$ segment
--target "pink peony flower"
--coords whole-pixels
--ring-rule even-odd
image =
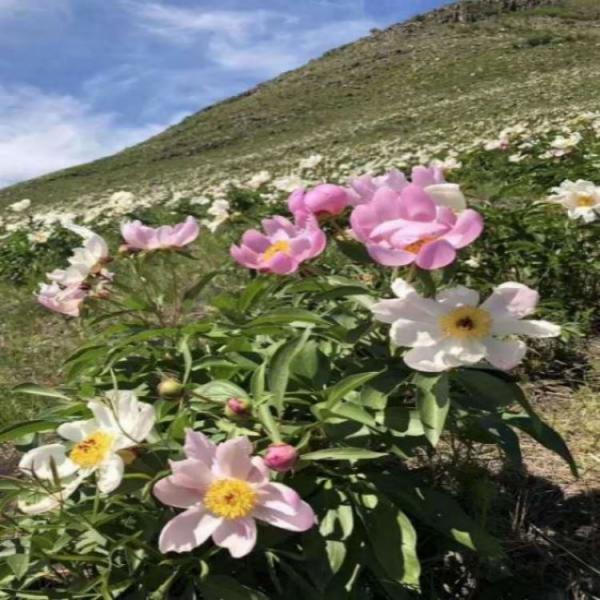
[[[170,462],[173,474],[155,483],[153,493],[163,504],[186,509],[167,523],[160,534],[159,547],[161,552],[187,552],[202,544],[211,536],[214,543],[229,550],[231,556],[238,558],[247,555],[255,547],[257,534],[255,519],[277,527],[297,532],[306,531],[315,524],[315,515],[311,507],[292,489],[282,484],[269,482],[269,473],[262,458],[251,457],[252,445],[246,437],[238,437],[216,446],[203,434],[187,430],[184,450],[187,459]]]
[[[136,250],[151,250],[181,248],[190,244],[198,237],[199,231],[199,227],[196,221],[192,216],[188,216],[184,222],[171,226],[167,225],[155,228],[144,225],[139,221],[135,221],[121,224],[121,234],[126,243],[128,248]]]
[[[411,173],[411,182],[425,190],[439,206],[444,206],[450,208],[456,212],[460,212],[466,208],[466,200],[459,186],[445,181],[443,170],[438,167],[415,166]],[[409,184],[403,173],[395,169],[384,175],[377,177],[366,175],[350,180],[352,202],[355,206],[371,202],[378,190],[384,187],[401,193]]]
[[[295,272],[301,263],[317,256],[322,253],[326,245],[326,236],[319,226],[314,216],[305,214],[297,214],[295,225],[283,216],[276,216],[262,221],[264,233],[252,229],[244,232],[240,246],[232,245],[230,249],[230,253],[234,260],[243,266],[260,271],[284,275]]]
[[[370,255],[376,262],[388,266],[403,266],[414,263],[421,268],[431,270],[445,267],[456,259],[456,250],[465,247],[479,237],[483,229],[483,219],[475,210],[465,210],[458,216],[449,208],[436,205],[432,197],[423,188],[411,183],[400,192],[384,187],[378,189],[370,203],[357,206],[353,211],[350,219],[353,231],[357,238],[365,244]]]
[[[303,189],[295,190],[290,196],[288,200],[288,207],[293,214],[314,214],[317,216],[325,214],[336,215],[340,214],[346,207],[350,205],[350,197],[347,190],[343,187],[331,184],[321,184],[307,192]]]
[[[37,296],[37,301],[42,305],[51,311],[73,317],[79,317],[82,303],[89,293],[77,284],[62,289],[57,283],[51,284],[40,284],[40,290]]]
[[[278,443],[268,446],[265,456],[265,464],[272,470],[280,472],[286,472],[293,469],[298,459],[298,452],[293,446],[283,443]]]

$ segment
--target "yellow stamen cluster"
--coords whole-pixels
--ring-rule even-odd
[[[586,194],[578,195],[578,196],[576,200],[576,206],[581,208],[594,206],[596,204],[596,200],[591,196]]]
[[[113,436],[105,432],[97,431],[80,442],[75,445],[70,452],[69,457],[73,462],[83,468],[91,468],[99,465],[106,457],[111,447],[113,440]]]
[[[439,319],[440,327],[445,335],[462,340],[471,339],[481,339],[487,337],[491,330],[492,322],[492,318],[489,312],[480,308],[468,306],[464,306],[455,309]]]
[[[436,240],[437,238],[432,236],[428,236],[423,238],[404,247],[403,250],[417,255],[424,245],[428,243]]]
[[[290,254],[291,248],[290,243],[285,240],[280,240],[272,244],[264,251],[263,256],[264,260],[268,260],[272,258],[278,253]]]
[[[228,519],[237,519],[245,517],[249,515],[255,507],[257,498],[254,490],[247,482],[236,479],[215,480],[209,487],[204,497],[203,502],[206,508],[215,515]]]

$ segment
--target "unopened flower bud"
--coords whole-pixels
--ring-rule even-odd
[[[225,413],[227,417],[231,418],[247,416],[249,412],[249,401],[243,398],[232,397],[227,400],[225,408]]]
[[[180,382],[173,378],[167,378],[160,382],[158,386],[158,391],[159,395],[165,398],[170,399],[178,399],[182,394],[184,387]]]
[[[121,244],[118,249],[118,253],[122,255],[131,253],[132,250],[131,249],[127,244]]]
[[[272,470],[280,472],[287,472],[294,468],[298,458],[298,452],[293,446],[283,443],[271,444],[267,449],[264,460],[266,465]]]

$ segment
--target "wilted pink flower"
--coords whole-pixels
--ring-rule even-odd
[[[280,472],[286,472],[293,469],[298,459],[298,452],[293,446],[283,443],[278,443],[268,446],[265,456],[265,464],[272,470]]]
[[[161,552],[187,552],[202,544],[210,537],[216,545],[226,548],[234,558],[246,556],[256,544],[256,519],[277,527],[298,532],[310,529],[315,524],[315,516],[311,507],[292,489],[282,484],[269,482],[269,472],[261,457],[251,457],[252,445],[246,437],[238,437],[216,446],[203,434],[187,430],[184,450],[187,459],[170,462],[172,474],[156,483],[153,494],[166,505],[187,509],[169,521],[160,533],[159,546]]]
[[[40,284],[40,290],[37,296],[37,301],[42,305],[52,311],[72,317],[79,317],[81,305],[88,294],[88,292],[77,284],[62,289],[57,283],[50,284]]]
[[[340,214],[350,203],[350,197],[347,190],[343,187],[331,184],[322,184],[315,187],[307,192],[303,189],[298,189],[291,194],[288,200],[288,207],[293,214],[302,214],[309,213],[317,216],[325,214],[336,215]]]
[[[283,275],[295,272],[301,263],[317,256],[322,253],[326,245],[326,236],[319,226],[314,216],[305,214],[297,214],[295,225],[283,216],[276,216],[262,221],[264,233],[254,229],[246,231],[243,235],[240,246],[232,245],[230,249],[230,253],[234,260],[243,266],[261,271]]]
[[[388,266],[404,266],[415,262],[420,268],[431,270],[445,267],[456,259],[456,250],[469,245],[480,235],[483,229],[483,219],[475,210],[465,210],[458,217],[450,208],[437,206],[431,196],[422,188],[412,183],[400,192],[384,187],[378,189],[370,203],[357,206],[350,217],[352,229],[357,238],[365,244],[370,255],[376,262]]]
[[[121,234],[127,245],[130,249],[147,251],[161,249],[181,248],[189,244],[195,240],[199,233],[199,227],[197,222],[191,215],[183,222],[173,226],[165,225],[157,228],[153,228],[142,224],[140,221],[135,221],[121,224]]]

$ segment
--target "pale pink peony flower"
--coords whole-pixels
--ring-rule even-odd
[[[539,298],[537,291],[516,282],[508,282],[497,286],[489,297],[481,304],[478,291],[461,286],[445,289],[437,293],[435,298],[424,298],[406,281],[397,278],[391,287],[397,298],[380,301],[371,307],[376,320],[391,324],[390,337],[397,346],[411,348],[403,357],[406,364],[415,370],[429,372],[439,372],[465,365],[473,365],[485,360],[498,369],[509,370],[519,364],[525,356],[527,345],[514,336],[523,336],[543,338],[554,337],[560,335],[560,327],[547,321],[524,319],[534,312]]]
[[[156,483],[153,492],[158,499],[165,504],[186,510],[169,521],[160,533],[159,546],[161,552],[187,552],[202,544],[210,537],[216,545],[227,549],[234,558],[242,557],[251,552],[255,545],[257,536],[256,519],[277,527],[297,532],[307,531],[316,523],[315,515],[311,507],[292,489],[282,484],[269,481],[269,472],[262,458],[251,456],[252,446],[247,437],[238,437],[218,445],[213,444],[204,434],[187,430],[184,450],[186,458],[180,461],[171,461],[172,474]]]
[[[293,214],[313,214],[317,216],[324,215],[339,215],[350,203],[350,197],[347,190],[343,187],[331,184],[321,184],[308,191],[301,189],[295,190],[290,196],[288,200],[288,207]]]
[[[414,263],[422,269],[431,270],[444,267],[452,263],[456,257],[456,250],[465,247],[479,237],[483,229],[483,220],[480,214],[471,209],[465,210],[458,216],[450,208],[437,205],[429,194],[423,188],[411,183],[400,192],[387,187],[379,188],[370,203],[356,206],[350,218],[352,229],[357,238],[365,244],[370,255],[376,262],[388,266],[404,266]]]
[[[128,222],[121,225],[121,234],[127,245],[130,249],[147,251],[163,249],[177,249],[182,248],[190,244],[198,237],[199,231],[199,227],[196,221],[191,215],[183,222],[173,226],[167,225],[155,228],[144,225],[139,221]]]
[[[460,212],[466,208],[466,200],[459,185],[451,183],[445,181],[443,169],[436,167],[415,166],[411,172],[411,183],[422,188],[430,195],[437,205],[449,208],[456,212]],[[400,193],[409,186],[409,182],[403,173],[393,168],[389,173],[376,177],[366,175],[350,180],[352,204],[357,205],[368,203],[372,201],[377,191],[382,188],[388,188]]]
[[[298,452],[293,446],[283,443],[276,443],[269,446],[265,454],[265,464],[271,469],[278,472],[286,472],[293,469],[298,459]]]
[[[322,253],[326,246],[326,237],[324,233],[319,227],[315,217],[307,214],[297,214],[295,224],[280,215],[262,221],[264,233],[254,229],[246,231],[243,235],[240,246],[232,245],[230,249],[230,253],[234,260],[243,266],[260,271],[284,275],[295,272],[301,263],[317,256]]]
[[[46,308],[54,312],[73,317],[79,317],[82,303],[89,293],[77,284],[62,289],[57,283],[51,284],[40,284],[40,290],[36,297],[38,302]]]

